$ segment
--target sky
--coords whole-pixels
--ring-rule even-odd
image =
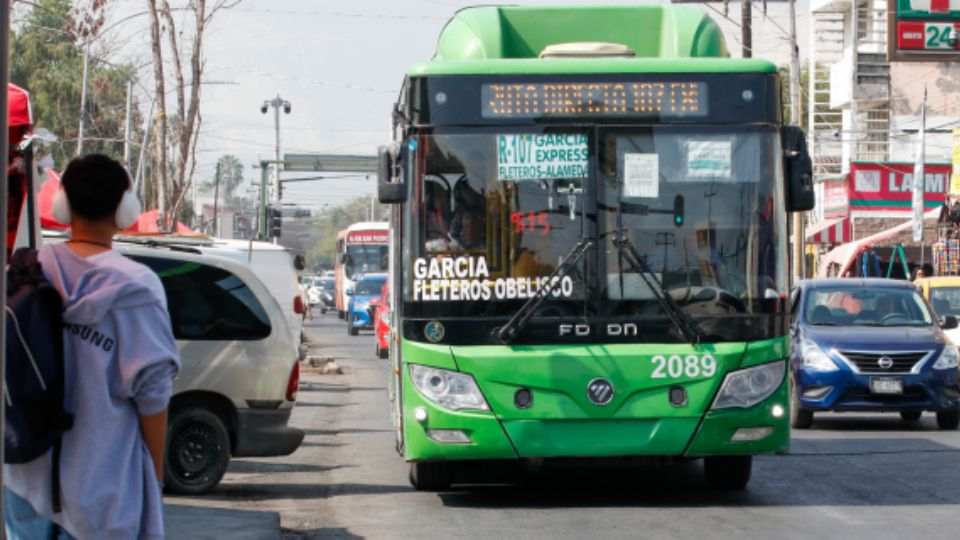
[[[443,24],[461,7],[478,3],[449,0],[354,0],[346,2],[319,0],[243,0],[238,6],[216,13],[205,36],[205,69],[201,103],[202,124],[199,137],[197,177],[201,180],[213,177],[216,160],[225,153],[237,156],[245,166],[246,179],[259,178],[259,172],[250,167],[261,159],[274,158],[274,111],[260,113],[261,103],[278,95],[291,103],[291,114],[280,114],[281,152],[374,155],[378,146],[389,142],[390,112],[407,69],[415,63],[430,59]],[[142,66],[141,87],[152,89],[149,39],[146,17],[141,15],[144,0],[115,0],[111,21],[107,36],[118,50],[116,61],[128,60]],[[315,207],[340,204],[355,197],[375,193],[375,180],[360,177],[287,184],[284,188],[284,201]],[[789,61],[787,3],[770,1],[766,17],[759,2],[754,2],[754,55],[783,65]],[[739,3],[731,2],[725,19],[722,3],[710,3],[707,12],[722,25],[731,54],[740,56]],[[801,62],[808,40],[806,0],[797,3]],[[587,0],[511,0],[515,5],[586,4]],[[148,104],[151,98],[144,93],[140,102]]]

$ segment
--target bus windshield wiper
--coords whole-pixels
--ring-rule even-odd
[[[652,293],[664,312],[685,339],[693,345],[698,345],[703,333],[696,321],[686,313],[665,289],[655,274],[648,266],[644,257],[638,254],[631,242],[626,239],[621,230],[615,236],[612,241],[619,251],[620,256],[626,259],[629,264],[640,271],[639,275]],[[622,277],[622,266],[620,270]]]
[[[541,286],[534,295],[527,300],[504,326],[495,331],[495,335],[500,343],[507,344],[517,337],[528,322],[532,315],[548,295],[552,294],[560,287],[561,279],[565,274],[566,270],[578,261],[592,245],[592,242],[586,239],[581,239],[567,254],[562,261],[545,281],[548,285]]]

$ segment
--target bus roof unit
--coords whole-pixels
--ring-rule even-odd
[[[776,67],[764,60],[730,59],[721,29],[700,7],[684,5],[628,5],[624,6],[579,6],[547,7],[491,6],[467,8],[459,11],[446,25],[439,38],[436,53],[431,61],[413,66],[410,75],[531,72],[541,70],[546,73],[675,71],[664,65],[676,60],[677,71],[738,72],[774,71]],[[570,54],[577,45],[591,45],[584,54]],[[558,48],[566,54],[550,54]],[[690,59],[703,59],[702,63]]]

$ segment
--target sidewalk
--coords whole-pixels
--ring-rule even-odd
[[[165,535],[169,540],[218,540],[222,539],[241,540],[278,540],[280,536],[280,517],[278,512],[251,511],[192,506],[177,504],[164,504]]]

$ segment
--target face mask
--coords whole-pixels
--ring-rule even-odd
[[[134,224],[140,216],[142,209],[141,204],[135,193],[131,189],[124,192],[123,196],[117,209],[114,216],[114,222],[118,229],[125,230]],[[55,194],[52,201],[52,213],[55,220],[62,225],[70,225],[72,217],[68,199],[62,186]]]

